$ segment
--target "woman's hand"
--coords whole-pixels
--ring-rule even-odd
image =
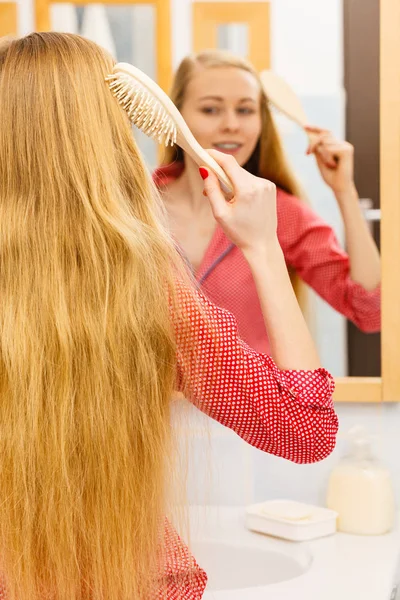
[[[307,154],[314,154],[322,177],[327,184],[336,195],[346,193],[354,189],[354,148],[350,143],[337,140],[329,131],[315,127],[306,127],[306,131],[310,136],[310,142],[307,150]]]
[[[330,132],[314,127],[307,127],[306,131],[310,134],[311,142],[307,151],[308,154],[314,153],[322,176],[326,183],[330,186],[334,193],[340,210],[344,225],[347,251],[350,259],[350,277],[368,291],[375,290],[381,279],[380,259],[378,250],[360,207],[359,199],[353,178],[353,146],[346,142],[340,142],[335,139]]]
[[[276,186],[267,180],[253,176],[238,165],[234,157],[214,150],[208,150],[210,154],[227,174],[234,187],[234,195],[228,202],[221,190],[217,177],[209,169],[201,168],[200,173],[204,180],[204,193],[209,199],[215,219],[221,226],[228,237],[243,251],[264,249],[277,242]]]
[[[317,369],[320,364],[314,344],[298,305],[288,273],[284,256],[277,238],[276,186],[267,180],[253,176],[238,165],[234,157],[215,151],[208,151],[211,155],[225,171],[233,185],[234,195],[231,200],[227,200],[222,193],[217,177],[206,169],[200,168],[200,173],[204,179],[204,192],[209,199],[214,216],[227,235],[241,250],[250,268],[257,290],[268,336],[272,357],[280,369]]]

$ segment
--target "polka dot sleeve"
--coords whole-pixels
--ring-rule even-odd
[[[375,332],[380,331],[381,321],[381,288],[379,284],[374,290],[368,290],[351,278],[351,267],[349,255],[341,248],[332,228],[326,223],[304,202],[295,197],[280,191],[278,205],[278,236],[287,262],[310,287],[331,306],[354,323],[363,332]]]
[[[204,570],[200,567],[191,553],[188,547],[178,534],[169,521],[165,519],[164,537],[165,553],[163,563],[160,567],[160,577],[157,583],[158,589],[157,600],[200,600],[203,594],[207,581],[207,576]]]
[[[262,450],[298,463],[312,463],[323,459],[331,453],[335,445],[338,422],[333,406],[332,395],[334,387],[333,378],[323,368],[312,371],[281,371],[270,357],[253,351],[238,337],[236,321],[230,313],[215,306],[199,293],[198,303],[187,289],[179,287],[179,301],[188,316],[188,324],[184,327],[181,322],[175,322],[180,383],[186,394],[197,407],[212,418],[233,430],[248,443]]]

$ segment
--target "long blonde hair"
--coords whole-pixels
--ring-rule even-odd
[[[217,50],[205,50],[199,53],[185,57],[180,64],[175,74],[170,94],[171,99],[180,110],[185,100],[185,91],[194,73],[199,69],[233,67],[241,69],[252,74],[259,83],[262,121],[262,125],[260,137],[252,156],[244,167],[253,174],[268,179],[287,192],[302,197],[302,191],[286,159],[280,138],[270,110],[268,100],[263,92],[260,79],[257,72],[250,62],[227,51],[215,49]],[[183,161],[183,151],[177,146],[168,146],[163,157],[163,164],[169,164],[176,160]]]
[[[168,498],[169,458],[172,454],[170,403],[176,376],[175,340],[169,312],[177,254],[164,229],[159,201],[133,139],[129,122],[108,89],[105,78],[114,61],[96,44],[72,34],[34,33],[22,39],[4,41],[0,48],[0,441],[0,571],[4,574],[9,600],[89,600],[132,600],[155,597],[152,586],[160,559],[163,516]]]

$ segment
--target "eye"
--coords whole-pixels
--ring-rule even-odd
[[[217,107],[205,106],[200,109],[200,111],[204,114],[211,115],[215,115],[219,113],[219,109]]]
[[[238,109],[238,113],[242,115],[250,115],[255,113],[256,112],[255,109],[248,107],[241,107]]]

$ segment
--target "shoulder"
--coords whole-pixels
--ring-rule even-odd
[[[336,236],[331,226],[321,217],[317,214],[306,200],[303,200],[282,190],[277,190],[277,207],[278,227],[277,231],[279,240],[286,257],[290,251],[307,248],[312,244],[314,248],[325,248],[337,246]]]
[[[302,212],[306,207],[310,208],[307,201],[285,191],[281,188],[277,187],[277,207],[282,210],[286,208],[290,208],[290,209],[298,212]]]
[[[277,188],[277,205],[278,223],[280,220],[283,224],[287,221],[293,222],[295,220],[299,223],[313,225],[327,225],[319,215],[313,210],[308,201],[300,198],[285,191],[280,188]]]

